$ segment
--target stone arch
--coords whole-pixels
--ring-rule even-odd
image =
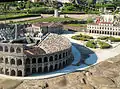
[[[36,68],[32,68],[32,73],[36,73]]]
[[[36,63],[36,58],[33,58],[32,61],[32,63]]]
[[[62,64],[60,62],[59,64],[59,69],[63,68],[62,67]]]
[[[110,32],[110,35],[112,35],[112,32]]]
[[[30,68],[26,68],[26,73],[29,74],[30,72]]]
[[[53,71],[53,65],[49,65],[51,66],[49,67],[50,71]]]
[[[12,47],[10,47],[10,52],[15,52],[14,48]]]
[[[38,63],[42,63],[42,58],[38,58]]]
[[[0,63],[3,63],[4,61],[3,57],[0,57]]]
[[[48,72],[48,66],[45,66],[44,68],[44,72]]]
[[[11,70],[11,76],[15,76],[16,75],[15,70]]]
[[[15,59],[11,59],[11,65],[14,64],[15,64]]]
[[[0,47],[0,51],[3,51],[3,47],[1,45]]]
[[[53,56],[50,56],[49,60],[50,62],[53,61]]]
[[[115,35],[115,32],[113,32],[113,35]]]
[[[8,48],[9,47],[5,46],[5,52],[8,52]]]
[[[55,58],[56,61],[58,59],[58,55],[56,53]]]
[[[44,57],[44,62],[48,62],[48,58],[46,57]]]
[[[55,70],[59,69],[58,68],[58,64],[55,64]]]
[[[21,49],[22,48],[18,47],[17,46],[16,53],[21,53]]]
[[[63,59],[65,57],[65,53],[63,53]]]
[[[41,73],[42,71],[42,67],[39,67],[38,69],[38,73]]]
[[[4,74],[3,68],[0,68],[0,73],[3,74]]]
[[[68,64],[68,60],[66,60],[66,64]]]
[[[26,64],[30,64],[30,59],[28,57],[26,60]]]
[[[9,63],[8,58],[5,58],[5,63],[8,64]]]
[[[67,63],[63,62],[63,66],[66,66],[66,64]]]
[[[59,59],[61,59],[62,58],[60,53],[59,55]]]
[[[18,76],[22,76],[22,71],[20,70],[18,70]]]
[[[8,75],[9,75],[9,69],[5,69],[5,74]]]
[[[22,65],[22,60],[20,59],[17,60],[17,65]]]

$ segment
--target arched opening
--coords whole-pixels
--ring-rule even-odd
[[[3,68],[0,68],[0,73],[3,74],[4,74],[4,72]]]
[[[5,69],[5,74],[8,75],[9,75],[9,69]]]
[[[49,60],[50,62],[53,61],[53,56],[50,56]]]
[[[5,63],[8,64],[9,62],[8,63],[8,58],[5,58]]]
[[[106,30],[105,33],[106,34],[107,34]]]
[[[63,59],[65,57],[65,53],[63,53]]]
[[[59,54],[59,59],[61,59],[61,54]]]
[[[14,48],[12,46],[10,49],[10,52],[15,52]]]
[[[41,73],[42,71],[42,67],[39,67],[38,69],[38,73]]]
[[[66,64],[68,64],[68,60],[66,60]]]
[[[42,63],[42,58],[38,58],[38,63]]]
[[[15,76],[15,74],[16,74],[14,70],[11,70],[11,76]]]
[[[53,69],[53,65],[50,65],[50,70],[52,73]]]
[[[36,73],[36,68],[32,68],[32,73]]]
[[[44,62],[48,62],[48,58],[46,57],[44,57]]]
[[[64,61],[63,64],[64,68],[66,65]]]
[[[63,68],[62,67],[61,63],[59,63],[59,69]]]
[[[5,62],[3,61],[3,57],[0,57],[0,63],[1,63]]]
[[[26,60],[26,64],[30,64],[30,59],[28,57]]]
[[[18,47],[16,50],[16,53],[21,53],[21,48]]]
[[[58,59],[58,55],[56,53],[55,58],[56,61]]]
[[[17,60],[17,65],[22,65],[22,60],[20,59]]]
[[[110,32],[110,35],[112,35],[112,32]]]
[[[5,52],[8,52],[8,48],[9,47],[5,46]]]
[[[114,35],[115,35],[114,31],[113,34]]]
[[[30,72],[30,68],[26,68],[26,73],[29,74]]]
[[[22,76],[22,71],[20,69],[18,72],[18,76]]]
[[[14,64],[15,64],[15,60],[13,59],[11,59],[11,65]]]
[[[58,68],[58,64],[55,64],[55,70],[59,69]]]
[[[32,60],[32,63],[36,63],[36,59],[34,57]]]
[[[0,51],[3,51],[3,47],[1,45],[0,47]]]
[[[48,67],[46,65],[44,68],[44,72],[48,72]]]

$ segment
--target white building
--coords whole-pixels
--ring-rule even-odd
[[[87,31],[90,33],[101,34],[108,35],[112,35],[115,36],[113,35],[120,36],[120,18],[117,18],[113,15],[102,15],[96,19],[95,23],[89,24],[87,26]]]

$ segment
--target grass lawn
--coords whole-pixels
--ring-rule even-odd
[[[57,22],[68,21],[77,20],[79,19],[69,18],[62,18],[58,17],[58,18],[53,17],[49,17],[47,18],[43,18],[31,20],[23,21],[15,22],[18,23],[30,23],[43,22]]]
[[[12,14],[0,15],[0,20],[4,20],[7,19],[5,20],[15,19],[22,18],[35,16],[40,16],[36,14],[29,14],[21,13],[23,14],[19,13],[20,14],[16,13],[18,14]]]

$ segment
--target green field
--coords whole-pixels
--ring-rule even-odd
[[[12,14],[0,15],[0,20],[6,20],[15,19],[28,17],[41,16],[37,14],[28,14],[22,13],[24,14],[18,13],[16,14]]]
[[[57,17],[59,18],[52,17],[48,17],[46,18],[35,19],[33,20],[21,21],[15,22],[18,23],[30,23],[43,22],[59,22],[68,21],[77,20],[79,19],[69,18],[63,18]]]

